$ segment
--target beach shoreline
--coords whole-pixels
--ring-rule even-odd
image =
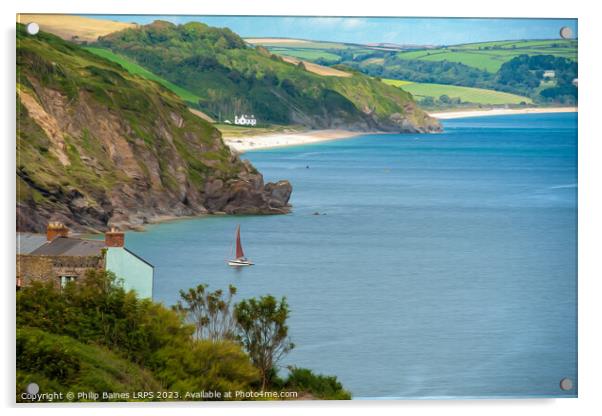
[[[378,131],[368,132],[353,131],[341,129],[325,129],[323,130],[310,130],[295,132],[280,132],[252,135],[233,136],[223,133],[223,141],[231,149],[240,154],[253,150],[267,149],[312,144],[355,137],[363,135],[376,134],[392,134]],[[577,112],[577,107],[550,107],[545,108],[505,109],[487,109],[440,112],[434,112],[429,115],[440,120],[475,117],[522,114],[535,114],[554,113]]]
[[[243,153],[250,150],[266,149],[318,143],[335,140],[345,139],[362,135],[371,134],[385,134],[382,132],[362,132],[338,129],[326,129],[324,130],[310,130],[292,133],[273,133],[232,137],[224,136],[223,140],[225,144],[238,153]]]
[[[533,108],[511,109],[478,109],[468,110],[435,112],[429,113],[430,116],[441,120],[447,119],[466,118],[473,117],[492,116],[503,115],[526,114],[562,113],[571,112],[578,112],[578,107],[551,107],[545,108]]]

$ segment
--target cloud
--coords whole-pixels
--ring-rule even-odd
[[[314,17],[310,18],[306,18],[302,20],[303,23],[311,25],[315,27],[326,27],[348,29],[356,29],[366,25],[367,21],[362,18],[353,18],[331,17]]]

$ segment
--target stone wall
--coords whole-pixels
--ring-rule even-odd
[[[17,255],[17,287],[28,286],[33,281],[53,281],[57,288],[60,284],[60,276],[74,276],[78,279],[84,278],[87,269],[104,269],[105,265],[105,261],[103,257],[99,256],[50,256],[28,255]]]

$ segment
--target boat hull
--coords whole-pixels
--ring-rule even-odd
[[[255,264],[253,263],[248,260],[229,260],[228,263],[229,266],[234,267],[242,267],[251,266]]]

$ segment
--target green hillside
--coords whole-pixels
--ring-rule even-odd
[[[439,124],[417,108],[409,94],[355,72],[351,77],[321,76],[308,71],[303,66],[285,62],[264,48],[251,48],[237,35],[228,29],[213,28],[201,23],[193,22],[182,25],[175,25],[168,22],[157,21],[151,24],[117,32],[101,38],[95,46],[106,48],[126,57],[160,77],[200,97],[199,108],[218,120],[231,119],[238,114],[254,114],[260,123],[297,124],[315,128],[341,127],[360,130],[427,131],[439,128]]]
[[[85,47],[86,50],[104,58],[117,63],[129,72],[136,75],[139,75],[145,78],[159,83],[173,92],[185,101],[196,105],[201,98],[184,89],[154,74],[132,61],[121,55],[116,54],[107,49],[89,47]]]
[[[478,104],[493,105],[518,104],[523,103],[532,104],[531,98],[503,92],[493,90],[441,84],[429,83],[420,83],[388,79],[384,79],[383,82],[399,87],[411,94],[420,101],[427,97],[437,99],[444,95],[452,99],[459,98],[462,102]]]
[[[145,370],[138,365],[99,345],[83,343],[69,336],[53,334],[37,328],[21,327],[16,330],[17,376],[17,391],[24,391],[29,383],[36,382],[42,392],[61,392],[65,393],[69,391],[98,392],[157,391],[161,390],[161,385],[150,372]],[[91,401],[93,400],[80,399],[76,401]],[[117,401],[108,399],[102,401]]]
[[[133,291],[125,292],[112,273],[91,269],[78,281],[59,288],[51,282],[34,281],[20,289],[16,294],[16,402],[36,401],[22,395],[28,384],[34,382],[40,387],[40,393],[63,393],[63,399],[53,401],[182,401],[205,400],[201,397],[185,396],[189,392],[213,391],[222,392],[251,392],[261,390],[260,369],[242,342],[237,342],[234,333],[222,334],[217,338],[209,338],[206,332],[198,333],[200,323],[192,319],[186,302],[173,309],[147,299],[139,299]],[[300,397],[309,395],[314,398],[342,400],[352,398],[335,376],[318,375],[307,369],[292,367],[287,377],[282,377],[274,367],[266,382],[267,391],[296,391]],[[202,300],[217,306],[211,310],[199,308],[207,321],[205,329],[218,327],[209,324],[227,309],[228,317],[235,316],[231,306],[218,306],[224,299],[220,290],[198,294]],[[66,397],[68,391],[74,392],[111,393],[109,397]],[[145,398],[132,396],[134,392],[149,392],[154,396]],[[241,400],[234,395],[219,400]],[[182,300],[190,292],[181,291]],[[241,300],[237,305],[255,300]],[[231,331],[242,331],[239,325]]]
[[[219,131],[211,124],[192,114],[181,99],[158,83],[130,73],[121,66],[53,35],[41,32],[34,37],[27,34],[20,24],[17,31],[17,223],[19,231],[43,231],[49,218],[59,218],[75,230],[99,231],[113,225],[120,227],[139,227],[156,217],[167,215],[197,215],[215,212],[240,213],[284,213],[288,211],[287,202],[274,200],[276,194],[264,187],[261,175],[249,164],[234,156],[221,139]],[[206,187],[215,181],[228,185],[216,187],[215,194],[206,192]],[[290,188],[289,182],[283,181],[281,185]]]
[[[270,47],[269,51],[279,55],[292,57],[310,61],[320,61],[328,63],[338,63],[340,60],[340,56],[330,52],[323,50],[312,48],[281,47]]]
[[[360,58],[366,59],[372,54],[387,51],[398,51],[403,49],[399,46],[395,45],[367,45],[347,43],[310,40],[279,38],[248,38],[244,40],[253,45],[260,45],[266,48],[271,52],[276,54],[310,61],[326,65],[336,64],[341,62]]]
[[[434,49],[400,52],[396,55],[401,59],[431,61],[446,61],[460,63],[493,73],[499,70],[502,64],[520,55],[550,55],[558,57],[562,57],[573,60],[577,60],[577,40],[541,40],[507,41],[488,42],[457,45]]]

